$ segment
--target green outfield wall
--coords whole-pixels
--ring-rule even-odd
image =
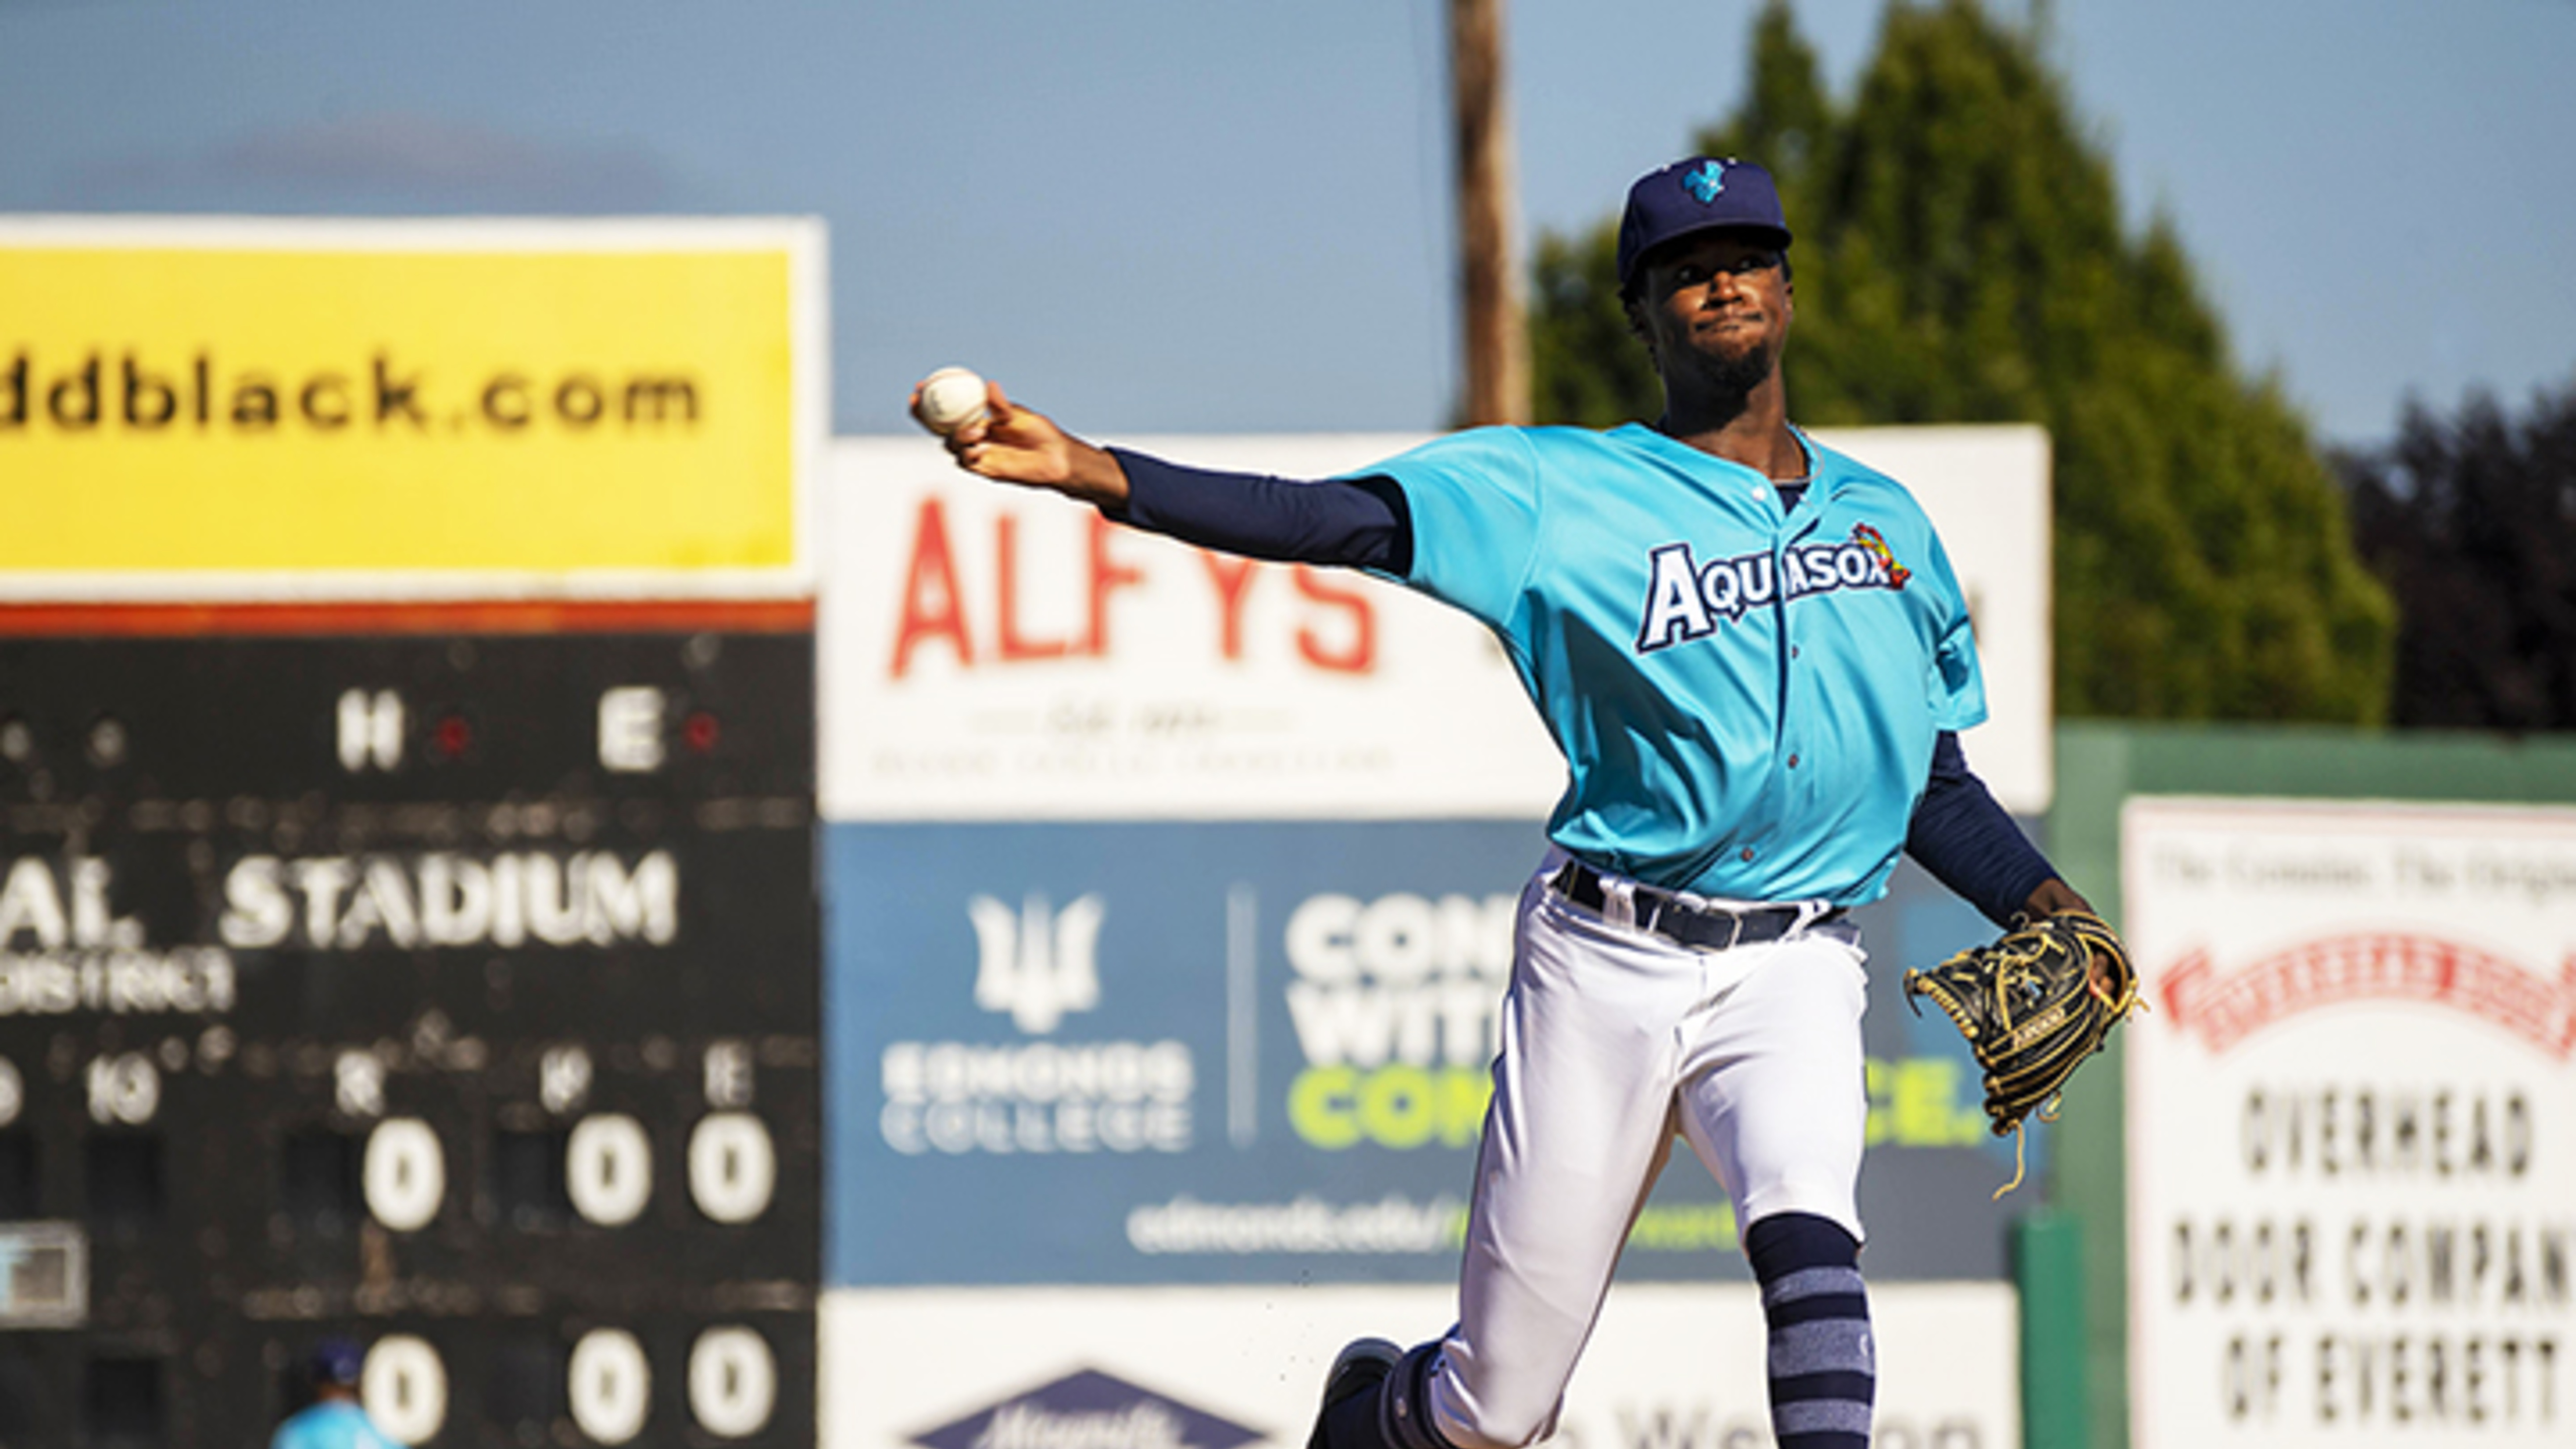
[[[2576,804],[2576,736],[2502,736],[2448,732],[2394,732],[2306,727],[2147,725],[2090,721],[2061,723],[2056,730],[2056,793],[2047,824],[2052,861],[2116,924],[2121,922],[2120,812],[2133,794],[2529,804]],[[2117,1034],[2102,1058],[2077,1075],[2065,1096],[2043,1202],[2017,1229],[2013,1257],[2024,1303],[2024,1424],[2028,1449],[2126,1449],[2129,1435],[2123,1059]]]

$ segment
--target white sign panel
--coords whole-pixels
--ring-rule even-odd
[[[1472,619],[1349,570],[1266,564],[1220,555],[1107,522],[1092,508],[966,476],[929,439],[842,442],[823,514],[830,561],[819,617],[823,809],[834,819],[1544,817],[1563,784],[1563,770],[1500,648]],[[1379,436],[1149,440],[1147,450],[1208,467],[1324,477],[1394,453],[1418,439]]]
[[[2140,1448],[2298,1445],[2563,1445],[2576,1438],[2569,1399],[2570,1259],[2576,1232],[2576,811],[2138,798],[2123,813],[2126,928],[2153,1009],[2126,1028],[2133,1442]]]
[[[1327,1366],[1342,1343],[1369,1334],[1406,1342],[1436,1334],[1455,1314],[1451,1288],[1271,1287],[837,1290],[824,1296],[820,1327],[821,1442],[825,1449],[931,1449],[1076,1444],[1108,1449],[1304,1444]],[[1769,1445],[1764,1320],[1752,1286],[1635,1284],[1615,1287],[1573,1383],[1554,1443],[1596,1449],[1755,1449]],[[1870,1298],[1880,1359],[1875,1444],[1929,1449],[2009,1449],[2018,1444],[2016,1300],[2007,1284],[1874,1285]]]
[[[1478,623],[1427,599],[1347,570],[1275,565],[1226,557],[1106,522],[1093,509],[963,475],[928,438],[874,438],[836,443],[820,513],[825,577],[820,603],[821,789],[826,816],[840,820],[1544,818],[1562,787],[1564,771],[1501,649]],[[1970,759],[2010,810],[2041,812],[2049,799],[2047,443],[2036,428],[1879,429],[1819,436],[1904,479],[1935,518],[1976,613],[1993,720],[1967,738]],[[1135,447],[1196,465],[1307,478],[1344,473],[1423,441],[1402,435],[1139,439]]]

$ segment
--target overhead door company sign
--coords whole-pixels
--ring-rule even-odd
[[[2576,1251],[2576,811],[2138,799],[2123,812],[2126,925],[2154,1009],[2127,1036],[2133,1394],[2140,1449],[2190,1445],[2565,1444],[2575,1423],[2570,1258]]]
[[[839,443],[821,517],[823,784],[825,814],[846,820],[1199,818],[1544,818],[1564,784],[1564,771],[1500,646],[1466,615],[1352,571],[1267,564],[1211,553],[1112,524],[1092,509],[965,476],[927,439],[865,439]],[[1968,754],[2008,809],[2035,814],[2050,800],[2047,437],[2035,428],[1873,429],[1825,437],[1904,479],[1934,516],[1976,614],[1993,719],[1967,737]],[[1297,477],[1324,477],[1370,464],[1422,440],[1413,436],[1144,438],[1143,450],[1204,465]]]
[[[626,591],[640,578],[676,594],[774,592],[801,579],[799,485],[824,438],[821,230],[799,221],[551,222],[0,218],[0,501],[0,598],[209,598],[273,591],[279,576],[303,581],[297,592],[382,597]]]

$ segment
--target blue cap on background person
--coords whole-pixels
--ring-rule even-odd
[[[1700,231],[1722,228],[1747,228],[1769,233],[1774,246],[1786,250],[1792,238],[1771,174],[1759,164],[1727,158],[1696,157],[1670,164],[1638,180],[1630,189],[1618,237],[1616,266],[1621,291],[1631,291],[1635,272],[1646,253],[1665,242]]]
[[[316,1386],[356,1387],[363,1374],[364,1352],[356,1342],[343,1336],[324,1340],[314,1348],[306,1363],[308,1375]]]

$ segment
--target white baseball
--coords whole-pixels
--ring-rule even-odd
[[[974,372],[963,367],[942,367],[928,375],[921,383],[918,410],[920,420],[932,431],[943,436],[986,417],[988,391],[986,382]]]

